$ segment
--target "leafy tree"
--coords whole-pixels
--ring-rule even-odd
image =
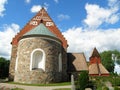
[[[0,78],[3,78],[8,77],[9,71],[9,60],[4,59],[6,58],[0,57]]]
[[[102,61],[102,63],[109,72],[113,73],[114,72],[114,68],[115,64],[113,59],[112,61],[112,54],[115,54],[119,59],[120,55],[120,52],[116,50],[112,51],[105,51],[101,53],[100,54]],[[119,63],[119,62],[118,61],[118,63]]]

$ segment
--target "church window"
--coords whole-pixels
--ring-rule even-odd
[[[43,69],[45,72],[45,52],[41,49],[37,49],[33,50],[33,52],[31,53],[31,57],[30,70],[41,69]]]

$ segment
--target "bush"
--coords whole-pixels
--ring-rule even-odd
[[[84,89],[88,86],[89,80],[88,72],[84,71],[80,73],[77,84],[76,89],[77,90],[86,90]]]
[[[115,89],[113,90],[120,90],[120,87],[119,89],[117,86],[113,88]]]
[[[104,90],[109,90],[109,88],[105,86],[101,89]]]
[[[112,85],[115,86],[120,86],[120,76],[113,76],[113,78],[111,80]]]

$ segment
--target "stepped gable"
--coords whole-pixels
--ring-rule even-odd
[[[100,54],[99,53],[95,47],[90,58],[89,72],[89,75],[94,76],[109,76],[109,73],[106,68],[102,65],[101,60]]]
[[[20,39],[23,35],[37,26],[41,23],[41,19],[43,23],[53,34],[54,34],[61,40],[64,48],[67,48],[68,44],[67,46],[67,41],[62,34],[55,24],[50,17],[44,8],[43,8],[31,19],[19,33],[14,37],[12,41],[12,45],[17,45],[18,43],[19,37]]]

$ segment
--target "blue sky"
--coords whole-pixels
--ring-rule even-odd
[[[15,23],[19,25],[21,29],[35,14],[36,13],[32,13],[30,9],[34,6],[43,6],[47,7],[47,11],[53,20],[57,25],[60,29],[62,31],[64,31],[74,26],[82,26],[84,24],[83,21],[86,17],[87,13],[85,9],[86,4],[97,5],[98,5],[103,8],[109,8],[108,4],[108,0],[76,0],[70,0],[69,2],[66,0],[28,0],[28,3],[27,0],[14,1],[8,0],[10,1],[4,0],[2,1],[6,1],[6,4],[4,4],[5,11],[1,12],[5,15],[4,16],[0,18],[1,19],[0,26],[2,27],[3,24],[8,24]],[[116,25],[103,24],[101,27],[107,29],[105,28],[110,28],[116,27],[114,28],[118,27],[118,26],[120,22],[117,22]]]
[[[69,45],[68,50],[68,52],[84,52],[87,59],[87,61],[90,55],[93,48],[96,47],[100,53],[101,52],[107,50],[112,50],[116,49],[120,51],[120,23],[120,0],[0,0],[0,39],[1,37],[0,44],[0,56],[7,57],[5,58],[10,58],[11,51],[11,47],[10,43],[17,32],[19,32],[32,17],[39,11],[42,6],[45,7],[49,15],[53,20],[64,36],[67,40]],[[117,71],[119,66],[117,66]],[[119,71],[120,73],[120,68]]]

